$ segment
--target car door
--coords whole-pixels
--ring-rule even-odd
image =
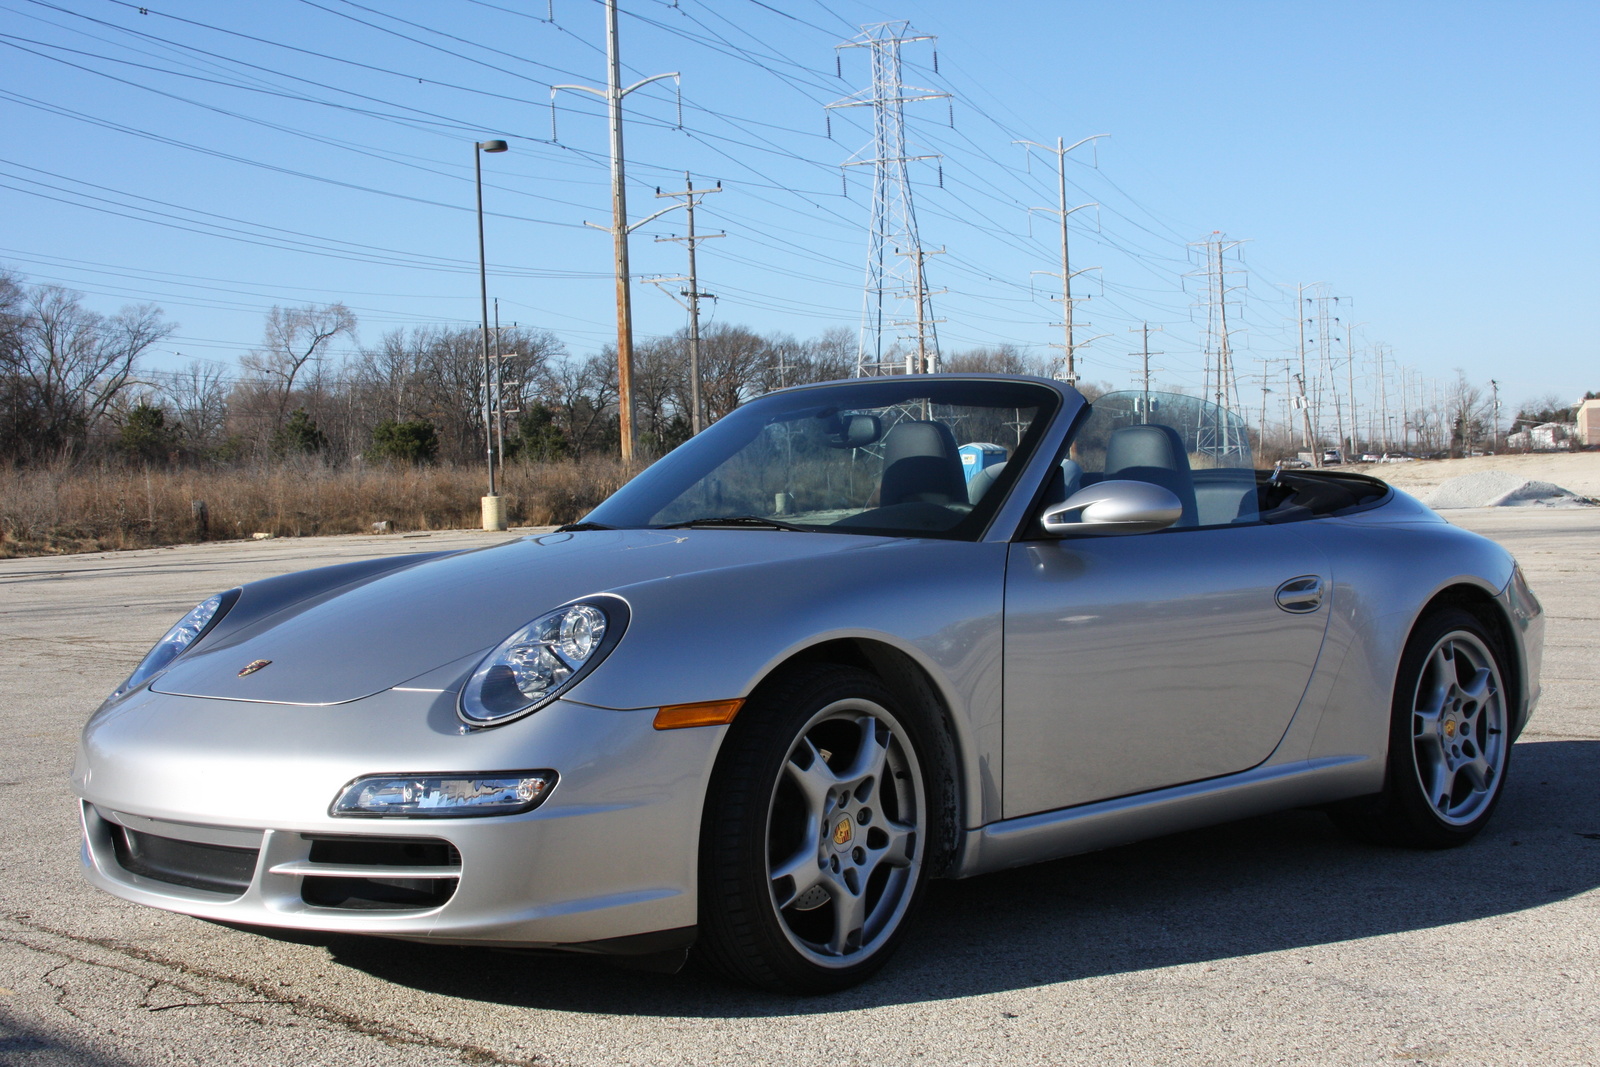
[[[1279,606],[1278,588],[1296,578],[1329,579],[1326,561],[1290,527],[1257,525],[1114,537],[1027,541],[1011,544],[1006,579],[1004,675],[1004,809],[1006,818],[1223,775],[1253,766],[1272,753],[1300,702],[1320,649],[1329,611],[1325,602],[1310,612],[1289,612]]]
[[[1308,685],[1326,630],[1332,576],[1324,554],[1290,525],[1262,525],[1253,511],[1253,493],[1238,488],[1226,508],[1216,503],[1228,486],[1254,486],[1249,469],[1189,471],[1188,458],[1205,459],[1206,437],[1189,424],[1165,430],[1171,449],[1142,412],[1138,429],[1125,432],[1139,460],[1117,467],[1117,441],[1074,449],[1070,477],[1148,479],[1183,496],[1184,516],[1174,528],[1149,534],[1047,538],[1037,526],[1009,546],[1004,617],[1004,812],[1008,818],[1240,772],[1266,759],[1281,739]],[[1095,402],[1096,419],[1108,418],[1108,397]]]

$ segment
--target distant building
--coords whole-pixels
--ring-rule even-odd
[[[1507,448],[1512,451],[1550,451],[1570,449],[1578,438],[1578,425],[1573,423],[1561,423],[1551,422],[1537,425],[1506,436]],[[1596,411],[1596,424],[1600,427],[1600,411]]]
[[[1581,402],[1577,408],[1576,417],[1576,435],[1579,442],[1587,446],[1600,445],[1600,399],[1589,399]]]

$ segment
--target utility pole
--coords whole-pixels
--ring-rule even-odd
[[[1291,442],[1294,435],[1293,412],[1297,409],[1298,405],[1293,386],[1292,361],[1286,358],[1283,362],[1285,378],[1284,401],[1284,418],[1285,444]]]
[[[1344,437],[1343,409],[1336,383],[1333,344],[1337,339],[1333,332],[1343,327],[1339,315],[1330,314],[1330,302],[1336,307],[1343,298],[1330,295],[1324,286],[1319,286],[1315,297],[1319,364],[1315,392],[1319,426],[1323,415],[1321,396],[1323,382],[1326,381],[1333,403],[1335,419],[1335,443],[1341,443]]]
[[[932,351],[937,362],[938,336],[930,328],[935,320],[924,277],[908,276],[889,255],[890,249],[921,249],[907,164],[919,160],[939,159],[936,154],[910,155],[906,141],[904,115],[905,103],[945,98],[950,94],[903,85],[901,51],[903,44],[936,40],[932,35],[911,35],[909,21],[865,25],[857,37],[837,45],[836,49],[864,47],[871,51],[872,86],[825,106],[829,109],[871,107],[873,115],[874,138],[872,145],[853,154],[841,167],[866,166],[873,167],[873,195],[861,330],[858,337],[856,376],[884,374],[884,296],[911,293],[919,304],[910,321],[921,321],[928,332],[919,344],[919,352]],[[907,267],[921,266],[920,256]]]
[[[1304,373],[1295,375],[1295,381],[1298,388],[1298,395],[1295,399],[1302,414],[1303,430],[1306,440],[1314,442],[1310,413],[1310,405],[1306,390]],[[1322,465],[1320,453],[1313,444],[1311,451],[1314,466],[1320,468]]]
[[[1360,456],[1357,437],[1358,429],[1356,396],[1354,388],[1354,371],[1355,359],[1353,343],[1353,333],[1358,323],[1353,323],[1346,326],[1345,335],[1347,358],[1347,390],[1349,401],[1349,430],[1348,451],[1345,458],[1347,463],[1355,462]]]
[[[1493,395],[1492,410],[1491,439],[1491,454],[1498,454],[1498,429],[1501,416],[1501,411],[1497,380],[1490,379],[1490,383]]]
[[[1058,163],[1058,208],[1031,207],[1028,212],[1041,211],[1058,216],[1060,227],[1060,272],[1032,272],[1050,274],[1060,278],[1062,285],[1063,322],[1058,324],[1064,328],[1064,344],[1051,346],[1063,348],[1064,362],[1061,380],[1074,387],[1079,379],[1076,363],[1076,349],[1091,342],[1076,342],[1074,336],[1074,306],[1077,299],[1072,296],[1071,281],[1075,275],[1101,268],[1097,267],[1083,268],[1075,272],[1070,268],[1068,216],[1087,207],[1098,207],[1098,203],[1087,203],[1071,208],[1067,207],[1065,164],[1068,153],[1084,144],[1090,143],[1110,135],[1092,135],[1067,146],[1059,136],[1054,147],[1028,140],[1017,140],[1012,143],[1055,153]]]
[[[632,379],[633,363],[633,342],[628,237],[631,232],[664,212],[659,212],[630,226],[627,221],[622,102],[627,95],[648,84],[666,78],[678,79],[678,71],[653,75],[626,87],[621,86],[619,43],[617,25],[617,0],[606,0],[608,81],[605,90],[581,85],[555,85],[551,87],[553,128],[555,94],[562,89],[586,92],[607,101],[609,115],[613,220],[610,228],[586,223],[613,234],[616,287],[620,451],[623,462],[631,467],[635,452]]]
[[[1411,410],[1409,400],[1409,368],[1403,366],[1399,368],[1400,380],[1400,425],[1401,437],[1400,450],[1404,453],[1409,453],[1411,444],[1410,440]]]
[[[927,290],[924,262],[926,255],[944,254],[944,248],[928,251],[918,246],[908,250],[896,249],[896,254],[909,257],[912,262],[912,290],[908,295],[914,297],[916,304],[916,317],[912,320],[896,320],[895,326],[914,326],[916,347],[914,353],[907,353],[906,373],[935,373],[938,368],[938,353],[936,344],[928,344],[935,325],[946,320],[939,318],[931,318],[926,313],[931,310],[931,296],[941,294],[947,290]]]
[[[1148,346],[1151,328],[1146,321],[1138,328],[1129,327],[1129,332],[1140,332],[1142,336],[1142,348],[1140,353],[1129,353],[1141,357],[1141,373],[1138,380],[1142,381],[1141,424],[1147,423],[1150,410],[1150,355],[1163,355],[1164,352],[1151,352]],[[1163,327],[1155,327],[1158,332],[1162,331]]]
[[[1380,344],[1376,350],[1378,366],[1378,374],[1380,414],[1380,428],[1384,452],[1389,453],[1391,443],[1388,430],[1389,422],[1387,403],[1387,383],[1385,367],[1386,348]]]
[[[697,277],[696,254],[697,243],[702,240],[725,236],[725,233],[698,235],[695,228],[695,209],[699,198],[722,191],[720,180],[715,188],[699,190],[694,189],[690,174],[685,171],[685,190],[678,192],[656,192],[657,197],[682,198],[687,217],[687,235],[682,237],[675,236],[656,238],[657,242],[668,241],[685,241],[688,252],[688,289],[679,291],[687,300],[689,315],[689,349],[692,419],[692,433],[697,435],[704,427],[701,398],[699,304],[701,298],[715,299],[714,294],[700,291]]]
[[[1258,427],[1258,447],[1265,449],[1265,428],[1267,415],[1268,397],[1272,391],[1268,384],[1269,377],[1264,366],[1261,381],[1261,391],[1262,395],[1260,420]]]
[[[1302,283],[1296,286],[1297,297],[1296,304],[1298,323],[1299,397],[1303,415],[1303,447],[1312,454],[1313,465],[1320,468],[1322,464],[1321,453],[1316,446],[1316,433],[1313,427],[1305,385],[1307,370],[1305,328],[1307,320],[1305,313],[1305,289],[1313,287]]]

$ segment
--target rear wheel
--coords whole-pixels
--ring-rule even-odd
[[[1355,802],[1335,812],[1336,819],[1349,830],[1370,839],[1422,848],[1444,848],[1462,844],[1477,834],[1491,817],[1501,794],[1509,762],[1511,695],[1506,686],[1505,653],[1497,638],[1472,614],[1452,607],[1430,614],[1416,627],[1403,655],[1393,702],[1386,789],[1375,799]]]
[[[931,828],[928,765],[932,728],[919,709],[908,707],[874,675],[848,666],[805,667],[772,682],[742,710],[727,740],[708,795],[702,831],[700,952],[713,966],[733,978],[767,988],[800,993],[830,992],[856,984],[878,969],[897,945],[927,880]]]

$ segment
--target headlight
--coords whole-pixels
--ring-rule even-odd
[[[134,671],[111,695],[110,699],[114,699],[135,688],[162,671],[217,623],[236,602],[240,594],[240,589],[235,589],[214,595],[192,609],[165,634],[146,655]]]
[[[557,780],[554,770],[471,776],[418,775],[414,776],[388,775],[359,778],[346,786],[331,807],[330,814],[337,816],[463,817],[521,813],[538,807]]]
[[[600,663],[620,639],[629,619],[627,604],[618,597],[598,596],[578,601],[537,618],[511,635],[481,662],[462,691],[458,715],[469,724],[481,726],[496,725],[535,711],[569,688]]]

